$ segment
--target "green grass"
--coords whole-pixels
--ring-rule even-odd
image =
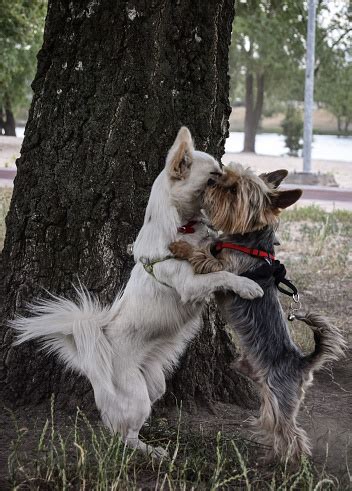
[[[144,432],[144,437],[147,442],[154,445],[161,445],[169,449],[170,459],[165,461],[154,460],[143,455],[139,452],[126,449],[119,437],[110,435],[103,427],[92,424],[79,409],[70,428],[66,429],[64,434],[56,427],[54,408],[52,403],[52,411],[36,441],[36,447],[30,458],[22,449],[29,430],[17,427],[17,439],[13,441],[8,464],[10,480],[13,489],[46,490],[50,489],[101,490],[129,490],[142,489],[179,490],[204,489],[208,490],[227,489],[260,490],[298,490],[338,489],[338,481],[324,472],[319,474],[306,458],[294,471],[285,464],[275,466],[257,466],[253,461],[254,444],[220,433],[209,435],[201,431],[181,429],[181,421],[172,427],[164,420],[154,420]]]
[[[306,267],[311,268],[314,264],[312,257],[318,257],[319,266],[324,268],[329,267],[333,272],[333,267],[339,265],[344,268],[348,267],[349,257],[349,253],[351,250],[352,226],[352,212],[343,210],[335,210],[331,212],[327,212],[315,204],[307,207],[299,207],[286,211],[282,214],[282,218],[279,229],[279,234],[282,238],[283,247],[286,248],[294,245],[293,253],[300,256]]]
[[[321,222],[325,222],[329,218],[331,222],[340,222],[341,224],[350,225],[352,228],[352,212],[345,210],[335,210],[331,212],[327,212],[319,206],[313,204],[308,206],[302,207],[297,207],[287,210],[282,213],[282,222],[286,222],[309,221],[318,223]]]

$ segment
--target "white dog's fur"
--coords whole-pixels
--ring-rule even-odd
[[[158,456],[164,455],[163,449],[147,447],[139,438],[139,431],[149,414],[153,403],[165,393],[165,375],[172,371],[184,349],[200,328],[200,314],[205,299],[216,290],[232,290],[245,298],[250,299],[263,295],[261,288],[254,282],[225,271],[196,276],[187,261],[170,259],[154,264],[154,277],[144,269],[143,263],[150,263],[170,255],[168,245],[181,237],[196,245],[206,239],[208,233],[206,225],[199,221],[195,226],[195,234],[181,235],[177,229],[191,219],[200,220],[202,194],[212,173],[222,173],[219,164],[208,154],[194,150],[191,135],[187,128],[181,128],[167,156],[165,169],[159,175],[153,185],[142,228],[135,243],[134,250],[135,265],[123,294],[118,296],[110,307],[104,307],[83,288],[77,289],[78,302],[59,297],[38,301],[30,307],[32,317],[18,317],[9,324],[19,332],[17,344],[37,338],[42,338],[45,348],[58,354],[65,364],[88,377],[94,389],[95,400],[105,424],[114,432],[119,431],[128,445]]]

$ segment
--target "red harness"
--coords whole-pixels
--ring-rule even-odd
[[[191,234],[195,233],[195,231],[194,227],[198,222],[194,220],[192,221],[190,221],[186,224],[177,228],[178,232],[184,234]]]
[[[266,259],[270,259],[271,261],[275,261],[275,257],[274,255],[262,250],[250,248],[227,242],[220,241],[216,243],[214,248],[216,253],[217,253],[224,249],[230,249],[239,251],[256,257],[260,257]],[[182,226],[178,227],[178,232],[184,234],[192,234],[196,232],[194,226],[199,222],[192,220]]]
[[[250,248],[243,246],[242,246],[228,242],[222,242],[220,241],[215,244],[215,252],[219,252],[224,249],[231,249],[239,251],[252,256],[259,257],[272,260],[273,261],[275,261],[275,257],[274,255],[262,250]]]

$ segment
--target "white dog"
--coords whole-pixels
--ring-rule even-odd
[[[171,259],[168,244],[182,237],[196,245],[208,237],[207,227],[201,220],[202,195],[208,181],[221,174],[221,168],[214,158],[205,153],[194,150],[191,135],[188,128],[182,127],[167,156],[165,168],[154,182],[146,211],[144,223],[134,245],[134,256],[136,264],[123,294],[118,296],[110,308],[102,306],[82,288],[78,289],[78,303],[57,296],[49,300],[39,300],[30,307],[32,318],[18,317],[9,324],[19,332],[17,344],[37,338],[42,338],[45,348],[57,353],[67,366],[85,375],[93,386],[96,403],[105,424],[114,432],[120,432],[127,445],[159,457],[165,455],[164,449],[149,447],[139,440],[139,432],[150,412],[152,404],[165,393],[165,375],[171,372],[185,348],[200,328],[200,315],[205,299],[215,290],[232,290],[244,298],[251,299],[264,295],[261,288],[253,281],[225,271],[201,275],[195,275],[189,262]]]

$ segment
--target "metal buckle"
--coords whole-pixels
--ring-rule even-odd
[[[299,311],[302,308],[299,295],[298,293],[292,296],[293,302],[295,303],[295,307],[292,302],[290,304],[288,318],[288,319],[291,323],[296,317],[295,312]]]

